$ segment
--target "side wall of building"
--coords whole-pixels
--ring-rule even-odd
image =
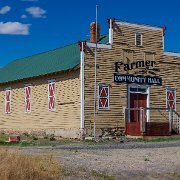
[[[77,70],[68,72],[60,73],[56,75],[47,76],[36,78],[29,80],[25,80],[20,82],[16,82],[0,86],[0,130],[6,130],[12,133],[14,131],[24,132],[25,131],[37,133],[45,133],[54,134],[58,136],[67,137],[75,137],[80,138],[81,134],[80,127],[80,84],[79,69]],[[48,111],[48,80],[52,80],[52,79],[56,81],[55,95],[56,99],[55,101],[56,107],[56,111]],[[25,112],[25,91],[24,89],[26,83],[32,85],[32,97],[31,101],[32,103],[31,112]],[[5,88],[11,87],[12,96],[11,101],[11,113],[6,115],[5,110]]]

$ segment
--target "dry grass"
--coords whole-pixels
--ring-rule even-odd
[[[52,156],[53,155],[29,155],[23,154],[17,151],[1,150],[0,151],[0,179],[5,180],[53,180],[57,179],[55,180],[61,179],[62,175],[62,170],[58,163],[56,162]]]

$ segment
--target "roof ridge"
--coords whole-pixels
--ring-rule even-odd
[[[34,54],[20,58],[15,59],[10,62],[10,63],[22,60],[24,59],[33,57],[39,55],[54,51],[60,49],[62,49],[69,46],[77,44],[75,43],[70,43],[72,44],[62,46],[62,47],[55,48],[50,50],[45,51]],[[2,68],[9,64],[9,63],[4,66]]]
[[[26,79],[32,77],[37,77],[41,75],[50,74],[56,72],[64,71],[72,69],[78,65],[80,64],[80,46],[79,48],[78,43],[75,42],[70,44],[60,47],[46,51],[29,56],[17,59],[12,61],[0,69],[0,84],[2,84],[6,82],[10,82],[22,79]],[[106,43],[108,35],[103,35],[101,36],[102,38],[101,43],[107,44]]]
[[[73,43],[66,45],[65,45],[61,47],[56,48],[49,50],[34,54],[20,58],[15,59],[10,62],[10,63],[13,62],[19,61],[24,59],[33,57],[39,55],[50,52],[60,49],[62,49],[72,45],[74,45],[79,41]],[[100,40],[100,41],[103,40],[104,37],[108,35],[107,32],[106,34],[102,34]],[[84,40],[86,41],[90,40],[88,39]],[[9,63],[4,66],[2,68],[9,64]]]

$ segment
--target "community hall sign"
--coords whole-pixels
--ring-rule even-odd
[[[116,62],[115,65],[114,82],[117,83],[127,83],[129,84],[134,83],[139,84],[156,85],[162,85],[162,80],[160,77],[154,76],[135,75],[133,74],[123,74],[119,73],[121,69],[122,70],[130,72],[128,71],[131,70],[137,70],[140,68],[142,68],[138,71],[138,74],[144,74],[148,72],[154,75],[157,74],[154,72],[159,71],[159,69],[154,67],[156,63],[155,61],[145,61],[139,60],[141,61],[134,62],[127,64],[126,64],[122,62]]]

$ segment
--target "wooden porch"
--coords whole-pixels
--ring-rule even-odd
[[[168,110],[168,112],[166,108],[166,112],[169,113],[169,117],[168,121],[166,120],[163,122],[151,122],[150,119],[147,123],[147,110],[152,110],[152,107],[151,109],[149,108],[126,108],[125,113],[125,134],[131,136],[168,136],[176,134],[180,134],[180,115],[176,112],[173,110]],[[132,118],[131,114],[135,114],[139,117],[135,119],[132,119]],[[160,110],[160,108],[153,108],[153,110]],[[130,117],[131,115],[131,119]]]

